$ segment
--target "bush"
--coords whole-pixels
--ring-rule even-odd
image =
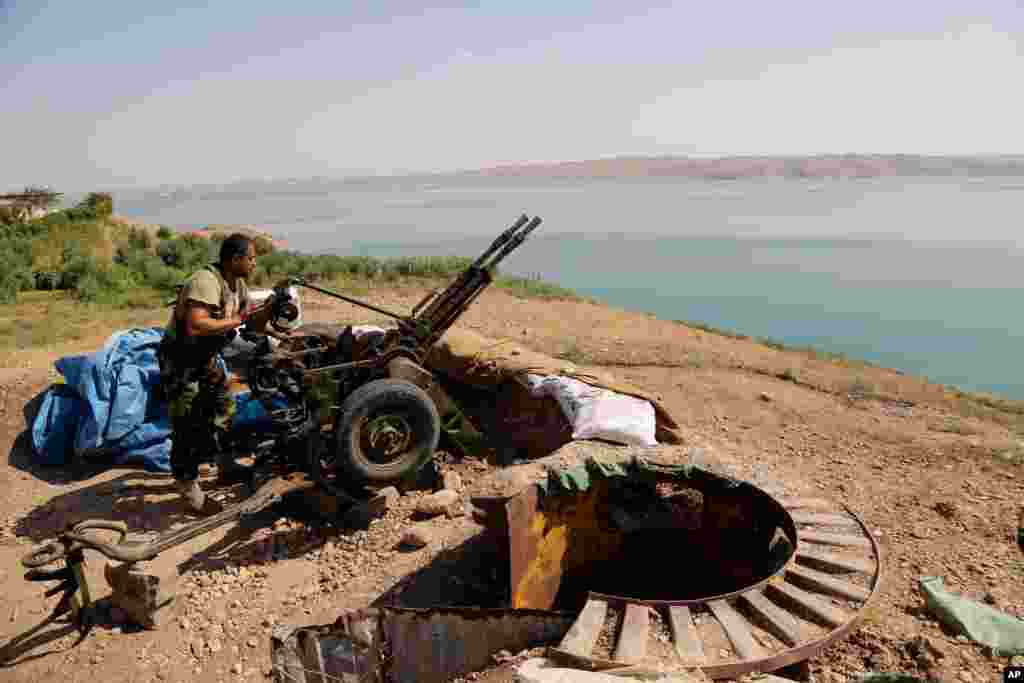
[[[76,208],[89,210],[92,214],[91,218],[105,218],[110,216],[113,212],[113,196],[107,193],[94,192],[87,195]]]
[[[141,229],[133,228],[129,228],[128,237],[128,242],[131,247],[137,249],[150,249],[153,245],[153,237],[148,231]]]
[[[262,236],[257,236],[252,240],[257,256],[263,256],[274,252],[275,248],[271,240]]]
[[[23,259],[16,253],[5,250],[0,252],[0,303],[14,303],[19,292],[34,289],[34,283],[30,269]]]
[[[173,233],[170,229],[165,226],[160,226],[156,233],[156,237],[161,240],[167,240],[173,238]]]

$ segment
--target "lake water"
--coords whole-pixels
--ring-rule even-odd
[[[117,213],[177,227],[222,223],[259,224],[301,251],[381,256],[447,254],[474,256],[520,213],[540,214],[545,224],[502,265],[505,273],[539,276],[620,307],[650,312],[662,318],[698,321],[750,335],[842,353],[951,385],[1024,399],[1024,375],[1017,360],[1024,338],[1021,304],[1024,240],[1016,229],[1024,196],[1024,178],[977,178],[692,180],[664,179],[577,181],[482,179],[380,179],[342,183],[280,183],[172,192],[134,192],[115,195]]]

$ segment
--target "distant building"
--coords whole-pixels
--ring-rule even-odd
[[[20,207],[24,212],[24,216],[22,220],[32,220],[41,218],[60,209],[58,208],[50,208],[35,206],[25,206],[25,204],[16,200],[6,199],[0,199],[0,207],[7,206]]]

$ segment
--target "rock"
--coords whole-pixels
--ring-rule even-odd
[[[251,648],[255,648],[258,646],[258,642],[255,638],[251,638],[247,640],[246,645]]]
[[[237,675],[241,675],[243,672],[243,667],[241,663],[236,662],[231,668],[231,672]]]
[[[178,577],[177,573],[174,569],[158,573],[146,562],[115,565],[106,562],[104,569],[104,575],[112,590],[110,597],[111,604],[124,612],[131,621],[148,629],[153,629],[159,626],[168,605],[173,601],[176,582]]]
[[[216,654],[222,649],[222,645],[219,639],[214,638],[207,641],[206,644],[207,649],[212,653]]]
[[[459,495],[456,491],[445,489],[421,498],[417,503],[416,510],[419,513],[433,516],[446,514],[448,508],[459,502]]]
[[[948,520],[952,520],[958,516],[958,508],[955,503],[946,501],[939,501],[933,505],[933,509],[944,518]]]
[[[405,530],[401,538],[401,544],[417,548],[422,548],[432,543],[436,539],[436,534],[435,530],[423,524],[414,524]]]
[[[997,600],[995,596],[990,592],[986,592],[983,598],[983,602],[989,605],[993,606],[997,606]]]
[[[468,503],[463,504],[460,502],[456,502],[448,507],[445,512],[445,514],[448,519],[452,519],[471,514],[473,507]]]
[[[443,489],[458,492],[462,490],[463,484],[460,475],[454,471],[449,471],[444,474],[443,479]]]
[[[771,402],[773,399],[772,395],[766,392],[760,392],[759,397],[760,400],[766,402]]]

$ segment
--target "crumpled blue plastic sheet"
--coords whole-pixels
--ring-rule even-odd
[[[32,440],[37,463],[44,465],[64,465],[72,458],[88,458],[100,455],[108,456],[112,464],[122,466],[140,466],[149,471],[170,472],[171,431],[167,404],[159,390],[160,378],[156,352],[163,335],[162,328],[136,328],[113,334],[100,351],[86,355],[61,357],[54,365],[65,381],[50,387],[32,424]],[[236,427],[242,427],[263,416],[262,407],[246,393],[235,397],[241,419],[236,419]]]

